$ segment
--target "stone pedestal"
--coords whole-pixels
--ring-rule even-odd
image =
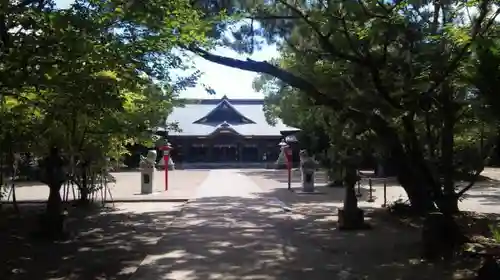
[[[300,160],[301,181],[302,189],[303,192],[314,192],[314,175],[317,163],[310,157],[309,156],[306,150],[301,150],[299,154]]]
[[[313,192],[315,191],[314,180],[314,169],[301,169],[301,179],[302,191],[305,192]]]
[[[153,184],[154,168],[143,168],[141,171],[141,194],[151,194],[153,191]]]
[[[345,181],[345,195],[344,204],[343,208],[338,210],[339,230],[357,230],[368,229],[371,227],[364,220],[364,214],[363,210],[358,207],[358,202],[356,196],[355,190],[355,186],[357,179],[357,171],[351,167],[346,169]]]
[[[156,151],[154,150],[149,150],[147,155],[145,158],[141,157],[140,167],[141,169],[141,194],[150,194],[153,192],[154,170],[155,162],[157,155]]]

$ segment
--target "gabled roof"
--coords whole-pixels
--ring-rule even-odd
[[[264,99],[229,99],[226,97],[221,99],[186,99],[184,106],[174,108],[173,112],[167,118],[168,123],[176,122],[181,130],[180,132],[168,132],[172,136],[208,136],[219,131],[225,125],[223,121],[216,123],[202,123],[196,122],[207,116],[217,108],[220,104],[227,104],[242,116],[253,122],[247,123],[230,123],[226,121],[227,125],[236,133],[245,136],[282,136],[281,131],[298,131],[298,129],[284,125],[279,119],[275,125],[267,123],[263,108],[264,104]]]
[[[229,115],[233,119],[225,119],[224,122],[233,122],[233,120],[237,118],[241,119],[241,123],[256,123],[245,116],[241,113],[231,104],[226,96],[223,96],[221,100],[212,110],[202,117],[193,123],[208,124],[220,123],[220,120],[215,119],[217,113],[222,112],[220,111],[225,111],[226,115]]]
[[[239,135],[241,134],[230,125],[232,124],[230,124],[225,121],[224,122],[218,125],[210,134],[210,136],[215,135],[221,133],[231,133]]]

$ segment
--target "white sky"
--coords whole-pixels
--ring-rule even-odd
[[[263,94],[255,91],[252,86],[253,81],[257,74],[250,72],[224,66],[210,62],[196,56],[193,60],[195,67],[203,73],[196,87],[188,89],[181,93],[180,97],[191,98],[221,98],[224,94],[231,98],[263,98]],[[227,48],[219,48],[214,52],[217,54],[234,58],[245,59],[248,57],[255,60],[269,60],[278,55],[275,46],[267,46],[260,51],[255,53],[251,56],[239,55],[235,52]],[[57,7],[62,8],[68,8],[75,0],[56,0]],[[215,90],[216,95],[209,95],[201,85],[202,83]]]

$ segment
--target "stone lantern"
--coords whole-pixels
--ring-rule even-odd
[[[316,166],[316,164],[315,160],[310,157],[309,156],[306,150],[301,150],[300,153],[300,165],[301,179],[302,191],[306,193],[311,193],[315,191],[314,182],[314,178]]]
[[[355,191],[355,186],[356,182],[360,179],[356,167],[357,165],[353,155],[349,155],[351,156],[345,162],[345,174],[344,178],[345,196],[343,203],[343,207],[338,210],[338,215],[339,229],[344,230],[352,230],[367,229],[371,227],[364,220],[364,211],[358,207],[358,202]]]
[[[287,161],[285,152],[286,152],[285,150],[288,146],[288,144],[282,139],[280,143],[278,145],[280,149],[280,152],[278,157],[276,161],[275,162],[275,168],[278,169],[286,169],[287,167]]]
[[[160,158],[159,162],[155,165],[158,170],[164,170],[165,164],[165,157],[166,153],[170,153],[172,149],[172,147],[168,140],[164,138],[165,139],[161,139],[156,143],[156,147],[163,152],[163,154]],[[174,170],[175,168],[175,164],[173,161],[171,156],[168,156],[168,162],[167,164],[168,170]]]

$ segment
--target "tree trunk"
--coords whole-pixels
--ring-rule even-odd
[[[443,179],[443,195],[438,201],[438,206],[441,212],[449,214],[457,213],[459,211],[458,204],[458,198],[455,191],[454,180],[454,167],[453,163],[454,143],[454,134],[455,116],[453,100],[453,92],[445,82],[442,87],[441,95],[443,125],[441,131],[442,136],[441,139],[441,149],[442,153],[441,160],[441,172]]]
[[[12,195],[12,201],[15,212],[18,214],[20,213],[19,205],[18,205],[16,193],[16,188],[15,183],[12,183],[11,187]]]
[[[416,164],[415,161],[419,162],[425,160],[422,158],[414,158],[422,155],[417,153],[410,154],[405,150],[397,133],[385,120],[377,116],[374,116],[372,124],[373,128],[381,139],[386,151],[391,155],[391,159],[396,161],[395,167],[398,180],[401,185],[407,194],[411,205],[415,213],[423,215],[436,209],[429,183],[428,176],[426,176],[421,164]]]
[[[62,199],[60,194],[60,190],[62,186],[63,185],[54,180],[53,182],[49,184],[49,195],[47,203],[46,213],[51,217],[55,217],[59,216],[62,212]]]
[[[358,175],[356,169],[349,166],[348,166],[346,171],[345,180],[344,178],[345,184],[345,189],[344,210],[349,211],[356,211],[358,208],[358,201],[356,196],[355,187],[357,181],[357,177]]]
[[[44,160],[42,165],[44,170],[43,175],[43,182],[49,186],[49,195],[45,215],[42,215],[40,223],[42,235],[50,239],[57,239],[64,236],[64,216],[62,212],[62,199],[60,193],[61,188],[66,179],[64,168],[64,163],[61,157],[60,157],[58,149],[54,147],[55,148],[51,148],[50,154]]]
[[[85,164],[83,167],[82,165],[82,173],[81,171],[82,176],[82,180],[80,188],[80,203],[85,205],[89,203],[89,196],[90,192],[89,191],[88,179],[87,168]]]

